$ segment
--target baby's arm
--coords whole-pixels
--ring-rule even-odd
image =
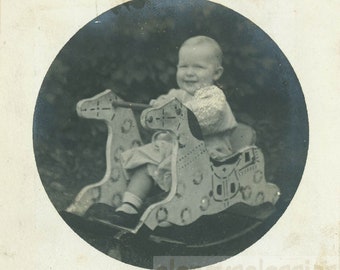
[[[183,104],[192,110],[196,117],[204,133],[214,133],[214,130],[211,130],[212,127],[217,127],[219,123],[223,122],[224,127],[227,124],[226,129],[232,128],[236,125],[236,121],[230,108],[223,91],[215,86],[211,86],[209,89],[205,90],[206,89],[199,90],[195,93],[195,97],[190,101]],[[228,123],[224,123],[226,120]]]
[[[222,91],[217,88],[218,87],[214,87],[206,91],[199,90],[195,95],[193,99],[183,104],[193,111],[200,124],[205,124],[203,123],[208,122],[211,124],[215,124],[220,117],[226,103],[226,99]]]

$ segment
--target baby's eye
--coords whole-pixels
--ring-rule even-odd
[[[187,65],[178,65],[178,68],[187,68]]]
[[[195,65],[194,68],[199,69],[204,69],[206,68],[202,65]]]

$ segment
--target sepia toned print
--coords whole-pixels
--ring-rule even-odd
[[[205,1],[186,2],[166,1],[136,1],[122,5],[104,13],[83,27],[62,49],[52,64],[41,87],[37,102],[34,120],[34,147],[37,165],[42,182],[52,202],[68,224],[84,239],[103,252],[130,264],[152,268],[152,257],[169,255],[190,256],[194,255],[230,257],[247,248],[260,238],[278,219],[289,205],[299,184],[305,163],[308,145],[308,125],[306,108],[301,88],[293,70],[285,56],[270,38],[254,24],[240,15],[222,6]],[[118,103],[113,104],[113,99],[121,102],[146,104],[176,86],[177,53],[181,45],[186,39],[199,35],[205,35],[217,40],[223,52],[222,66],[225,70],[215,85],[223,92],[240,127],[245,130],[229,135],[236,137],[249,136],[248,142],[233,153],[230,158],[214,162],[208,159],[198,166],[185,166],[185,173],[179,171],[177,193],[187,199],[185,205],[181,202],[178,217],[168,221],[178,226],[164,227],[149,224],[147,214],[142,215],[137,229],[127,230],[107,220],[107,216],[114,215],[114,207],[120,205],[124,195],[116,193],[113,184],[90,191],[90,197],[84,200],[80,199],[86,188],[99,183],[108,176],[113,181],[126,173],[111,164],[120,162],[120,155],[135,142],[135,146],[150,142],[152,135],[146,128],[159,130],[163,127],[150,125],[150,113],[155,120],[162,112],[182,107],[183,103],[177,101],[161,104],[154,110],[134,110],[134,104],[123,109]],[[150,202],[149,214],[154,216],[153,224],[162,222],[177,209],[175,201],[172,208],[161,207],[157,210],[153,206],[165,198],[157,198],[156,202]],[[184,122],[193,137],[175,136],[171,142],[179,147],[188,143],[182,138],[200,138],[192,129],[196,121],[187,108],[183,107],[183,112],[187,117]],[[224,181],[212,178],[212,184],[193,193],[203,192],[199,198],[184,187],[188,177],[192,184],[211,181],[210,166],[214,167],[213,174]],[[88,118],[103,119],[108,123],[119,110],[123,113],[119,125],[79,118],[78,115]],[[193,209],[207,210],[214,200],[220,203],[209,215],[195,214]],[[270,183],[270,192],[264,189],[253,194],[253,188],[257,182]],[[107,125],[113,129],[111,135],[118,131],[125,135],[119,139],[113,136],[107,142]],[[197,152],[193,151],[182,159],[183,165],[198,157]],[[109,193],[110,203],[100,201],[105,192]],[[85,116],[84,109],[94,111],[94,117]],[[270,205],[264,204],[267,194],[271,194]],[[237,204],[249,197],[254,203]],[[251,183],[247,185],[240,180],[244,175]],[[243,162],[245,167],[234,170]],[[206,147],[200,143],[195,149]],[[128,133],[135,137],[127,138]]]

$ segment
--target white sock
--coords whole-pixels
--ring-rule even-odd
[[[118,211],[116,212],[121,211],[130,214],[137,214],[138,212],[138,211],[142,205],[143,201],[139,197],[134,194],[130,192],[125,192],[123,196],[123,201],[122,199],[123,204],[115,210]]]

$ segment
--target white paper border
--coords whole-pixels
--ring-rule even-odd
[[[96,16],[125,1],[101,1],[77,0],[67,1],[29,0],[21,1],[1,0],[0,5],[0,61],[1,117],[1,185],[0,208],[3,214],[1,220],[0,269],[130,269],[135,268],[113,259],[96,250],[76,235],[61,219],[48,198],[39,179],[34,159],[32,140],[32,122],[36,98],[46,72],[55,57],[64,45],[79,29]],[[240,254],[225,262],[210,267],[207,269],[226,269],[231,266],[258,267],[260,261],[278,268],[288,264],[291,268],[299,263],[307,270],[322,266],[339,266],[340,198],[338,146],[339,122],[338,110],[340,62],[339,58],[340,50],[340,2],[335,0],[322,1],[312,0],[237,0],[216,1],[240,13],[255,23],[271,37],[284,53],[292,65],[299,79],[306,99],[310,124],[310,144],[307,164],[300,187],[288,209],[275,226],[260,240]]]

